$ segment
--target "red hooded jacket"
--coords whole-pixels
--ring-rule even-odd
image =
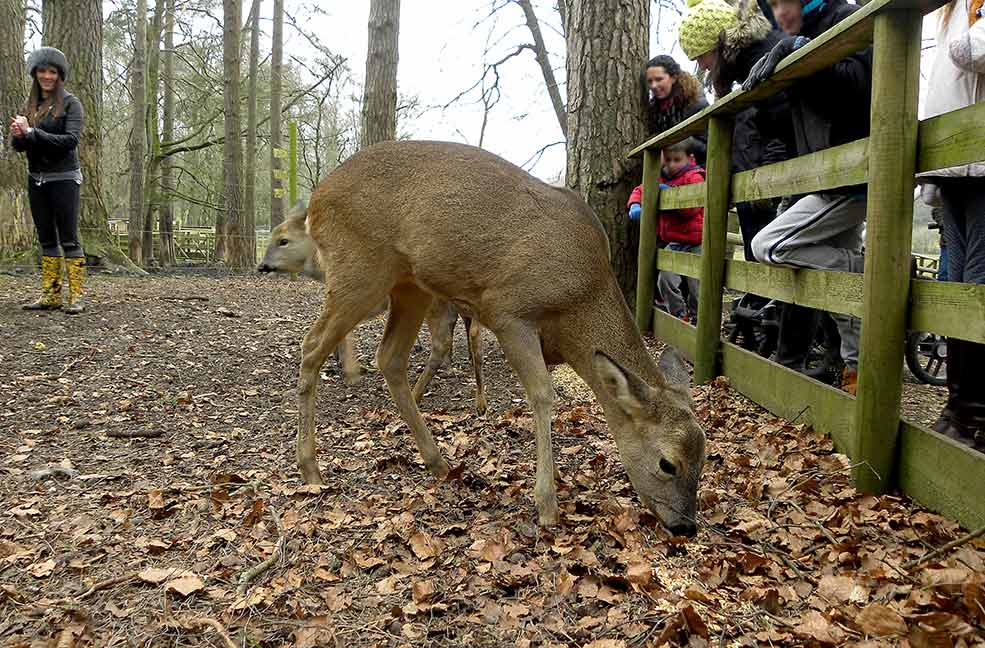
[[[703,207],[695,207],[672,210],[666,210],[658,212],[658,237],[665,242],[693,245],[700,245],[702,237],[703,217]],[[693,164],[683,168],[677,175],[668,179],[660,179],[661,183],[673,187],[705,182],[705,170],[699,166]],[[626,207],[635,203],[640,204],[642,196],[642,184],[634,189]]]

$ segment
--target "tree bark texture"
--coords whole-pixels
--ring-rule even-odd
[[[11,116],[22,113],[24,102],[28,92],[28,86],[23,53],[26,18],[24,6],[21,0],[0,0],[0,33],[6,34],[0,41],[0,58],[4,63],[0,68],[0,259],[7,261],[32,252],[34,247],[33,226],[29,211],[26,192],[26,158],[11,148],[8,124]]]
[[[535,55],[542,72],[546,88],[548,92],[563,136],[567,139],[567,114],[553,70],[551,66],[549,56],[531,0],[517,0],[524,13],[527,25],[533,39]]]
[[[164,29],[164,51],[162,55],[162,74],[161,81],[163,97],[162,138],[166,143],[174,140],[174,58],[175,0],[167,0]],[[160,260],[163,266],[170,266],[174,264],[176,255],[174,236],[173,197],[174,183],[172,162],[170,156],[161,159],[161,196],[158,215],[159,219]]]
[[[633,187],[641,181],[640,163],[626,159],[624,152],[643,141],[645,134],[644,116],[638,98],[639,68],[648,55],[649,4],[647,0],[566,0],[567,100],[568,128],[566,185],[580,193],[603,224],[610,239],[612,266],[629,304],[634,304],[638,229],[630,229],[625,204]]]
[[[368,28],[368,46],[361,120],[361,148],[396,138],[397,73],[400,0],[371,0]]]
[[[129,146],[130,172],[128,236],[128,253],[130,258],[136,265],[144,264],[141,241],[144,224],[144,163],[146,155],[146,78],[147,18],[147,0],[137,0],[134,21],[134,53],[130,70],[131,110],[131,128]]]
[[[260,0],[253,0],[250,15],[250,39],[249,68],[247,90],[248,97],[247,114],[245,174],[245,183],[243,200],[244,244],[244,253],[252,266],[255,261],[256,252],[255,231],[256,209],[256,161],[257,156],[258,100],[257,94],[259,59],[259,22]]]
[[[284,221],[284,199],[285,185],[283,179],[283,158],[277,156],[277,150],[283,147],[281,114],[282,108],[283,48],[284,0],[274,0],[273,9],[270,96],[270,161],[271,185],[270,210],[271,229]]]
[[[107,211],[102,193],[101,158],[102,76],[103,0],[44,0],[42,5],[44,43],[58,48],[64,52],[71,66],[71,76],[65,87],[79,98],[85,114],[83,130],[79,144],[79,151],[83,180],[81,192],[80,234],[89,263],[121,266],[129,270],[140,271],[117,247],[109,232]]]
[[[240,47],[242,0],[223,0],[223,57],[224,79],[223,83],[224,113],[223,169],[224,187],[222,195],[222,210],[217,213],[216,234],[217,249],[217,258],[223,258],[231,267],[245,267],[250,265],[244,252],[243,209],[243,149],[240,104],[241,51]]]

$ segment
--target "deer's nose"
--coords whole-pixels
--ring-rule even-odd
[[[685,521],[668,527],[668,530],[675,536],[695,537],[697,531],[697,527],[693,522]]]
[[[261,263],[257,268],[257,272],[266,273],[268,272],[272,272],[274,269],[270,266],[265,263]]]

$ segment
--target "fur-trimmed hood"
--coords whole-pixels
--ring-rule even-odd
[[[771,25],[762,12],[755,0],[740,0],[736,8],[737,21],[734,26],[723,31],[720,40],[720,54],[728,64],[733,64],[742,52],[751,45],[763,40],[772,29]]]

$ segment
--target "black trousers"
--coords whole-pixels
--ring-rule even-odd
[[[79,235],[80,185],[73,180],[48,181],[40,185],[28,178],[28,192],[31,211],[37,234],[44,256],[63,256],[67,258],[85,258]]]

